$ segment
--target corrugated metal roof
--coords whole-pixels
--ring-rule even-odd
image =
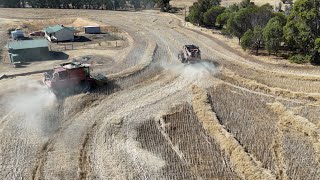
[[[66,29],[76,32],[78,31],[74,28],[72,27],[67,27],[60,25],[56,25],[54,26],[47,27],[43,30],[46,30],[44,31],[48,33],[46,34],[50,33],[54,33],[59,31],[65,28]]]
[[[39,40],[30,40],[16,41],[8,42],[8,49],[12,49],[16,50],[21,49],[28,49],[44,47],[48,47],[48,41],[45,39],[41,39]]]

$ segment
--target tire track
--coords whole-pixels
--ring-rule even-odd
[[[79,162],[79,175],[78,179],[84,180],[82,179],[87,179],[91,176],[89,176],[92,171],[92,169],[90,166],[90,158],[88,155],[88,149],[89,151],[88,143],[91,137],[94,132],[94,130],[97,125],[96,121],[91,127],[91,128],[87,130],[87,133],[82,143],[82,145],[80,149]]]
[[[38,153],[37,152],[38,156],[36,162],[32,171],[32,178],[33,180],[37,180],[44,179],[43,175],[44,165],[47,160],[47,158],[48,152],[52,150],[55,140],[58,138],[60,133],[65,129],[73,123],[70,121],[66,121],[64,124],[59,127],[56,131],[44,144]],[[59,105],[57,109],[57,112],[63,112],[63,105],[64,101],[63,100],[59,100]],[[63,117],[61,117],[62,115],[61,113],[60,116],[58,120],[62,121]]]

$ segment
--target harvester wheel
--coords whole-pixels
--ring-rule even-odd
[[[85,93],[89,91],[90,91],[91,87],[91,83],[87,81],[82,81],[80,84],[81,91]]]

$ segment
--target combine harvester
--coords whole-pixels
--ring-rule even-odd
[[[178,55],[178,59],[183,63],[193,64],[198,62],[201,61],[201,53],[200,48],[194,45],[184,45],[183,48],[184,49],[180,51]]]
[[[53,93],[59,96],[65,96],[69,94],[76,93],[86,92],[90,91],[93,87],[97,85],[99,82],[90,75],[90,65],[86,64],[82,64],[77,62],[69,62],[71,63],[66,63],[62,64],[58,67],[54,68],[53,71],[48,72],[44,73],[44,77],[43,82]]]

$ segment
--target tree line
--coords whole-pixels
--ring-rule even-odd
[[[4,7],[11,8],[23,8],[28,5],[34,8],[53,8],[76,9],[96,9],[117,10],[124,9],[128,7],[132,7],[136,9],[143,8],[153,8],[155,4],[158,4],[162,11],[167,11],[169,8],[169,0],[0,0],[0,5],[1,3]]]
[[[252,50],[258,55],[260,49],[264,48],[271,54],[278,54],[280,51],[287,52],[289,60],[293,62],[300,63],[310,62],[314,64],[320,64],[319,54],[320,52],[320,0],[296,0],[294,4],[291,0],[282,0],[288,5],[283,8],[281,3],[275,8],[268,4],[258,6],[249,0],[244,0],[238,4],[234,4],[228,7],[224,7],[220,6],[220,0],[199,0],[190,7],[189,15],[185,19],[196,25],[221,29],[221,32],[225,35],[238,38],[240,44],[244,50]]]

